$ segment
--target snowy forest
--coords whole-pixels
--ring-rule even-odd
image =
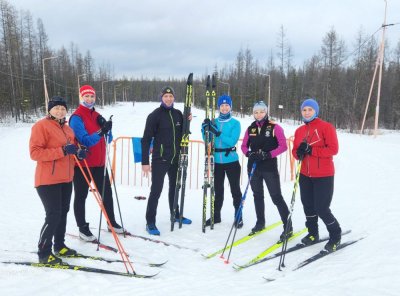
[[[234,62],[229,65],[206,65],[218,74],[217,94],[229,93],[233,100],[234,111],[248,115],[254,102],[262,99],[271,102],[271,115],[275,118],[283,117],[289,119],[298,120],[300,101],[309,96],[318,98],[322,107],[321,117],[338,127],[352,132],[360,129],[375,68],[381,35],[381,28],[372,34],[361,29],[356,33],[352,44],[346,44],[334,28],[321,37],[321,44],[314,54],[301,65],[295,65],[293,61],[296,49],[291,47],[284,26],[280,26],[278,37],[274,35],[275,47],[271,49],[266,48],[269,58],[261,61],[254,57],[250,48],[240,48]],[[158,93],[162,86],[169,84],[176,89],[178,103],[184,98],[186,77],[172,77],[166,81],[155,77],[130,77],[116,78],[111,64],[97,64],[90,52],[81,53],[78,46],[71,41],[69,47],[51,48],[42,19],[34,20],[29,11],[17,11],[8,1],[0,0],[0,120],[31,121],[32,116],[40,115],[44,110],[44,79],[50,96],[57,95],[63,96],[72,108],[78,106],[78,93],[79,85],[90,84],[94,86],[101,101],[105,104],[111,104],[117,101],[158,101]],[[381,89],[380,114],[380,128],[393,129],[400,129],[400,40],[386,40]],[[195,73],[197,78],[194,85],[195,105],[200,107],[204,104],[205,78],[208,73]],[[372,128],[376,104],[371,103],[367,115],[366,128]],[[376,98],[376,79],[372,99]]]

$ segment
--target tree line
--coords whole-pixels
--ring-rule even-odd
[[[379,43],[379,34],[368,36],[361,30],[355,35],[353,47],[348,47],[333,28],[323,37],[320,50],[300,66],[293,65],[294,51],[286,37],[285,28],[281,26],[278,35],[275,54],[271,52],[266,62],[255,59],[250,48],[239,50],[234,63],[223,67],[213,66],[213,72],[218,75],[217,94],[229,93],[233,100],[233,109],[240,114],[250,114],[255,101],[262,100],[270,104],[270,116],[276,119],[282,118],[300,121],[299,107],[304,97],[315,97],[320,105],[320,116],[333,123],[336,127],[353,131],[359,130],[365,110],[377,59]],[[14,7],[4,0],[0,0],[0,121],[12,118],[16,121],[28,121],[44,114],[44,73],[49,96],[59,95],[64,97],[71,108],[78,107],[78,89],[83,83],[94,85],[101,104],[112,104],[118,101],[158,101],[160,89],[167,84],[172,86],[175,90],[178,102],[184,100],[186,87],[186,78],[172,78],[168,80],[136,78],[113,79],[112,65],[97,65],[89,50],[83,55],[73,42],[68,48],[53,49],[48,46],[48,37],[41,19],[34,21],[29,11],[17,12]],[[380,128],[400,129],[400,41],[393,47],[386,41],[382,78],[380,108]],[[212,73],[204,73],[194,84],[194,104],[199,107],[205,107],[205,85],[206,75]],[[375,113],[377,80],[376,78],[371,102],[367,112],[366,128],[372,128]]]

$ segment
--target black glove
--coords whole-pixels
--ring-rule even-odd
[[[256,162],[262,161],[263,160],[262,158],[262,154],[257,152],[250,152],[248,156],[249,157],[249,161]]]
[[[305,155],[309,154],[310,156],[312,152],[312,147],[307,143],[306,142],[302,142],[299,146],[296,151],[296,154],[299,159],[303,159]]]
[[[202,129],[204,130],[208,127],[210,126],[210,122],[211,122],[209,118],[207,118],[203,121],[202,125]]]
[[[217,126],[214,123],[210,122],[209,129],[209,131],[215,135],[217,137],[221,135],[221,131],[219,131]]]
[[[86,158],[87,156],[88,148],[82,145],[81,146],[77,151],[76,155],[79,160],[82,160]]]
[[[208,127],[209,132],[213,134],[217,137],[221,135],[221,131],[219,131],[217,126],[208,118],[207,118],[203,121],[202,125],[202,129],[204,130]]]
[[[68,144],[64,146],[63,145],[63,149],[64,155],[71,154],[76,154],[78,150],[78,147],[76,145],[72,144]]]
[[[106,119],[101,115],[100,114],[97,118],[97,122],[101,128],[102,127],[103,127],[106,122]]]
[[[271,158],[271,156],[270,152],[261,151],[259,152],[255,152],[245,153],[248,154],[249,160],[256,162],[266,160]]]
[[[112,128],[112,121],[110,120],[108,121],[106,121],[103,125],[100,130],[99,130],[96,132],[100,135],[98,136],[103,136],[107,134]]]
[[[262,160],[264,160],[272,158],[271,155],[271,153],[269,152],[261,151],[260,153],[262,157]]]

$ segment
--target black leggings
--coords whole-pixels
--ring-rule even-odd
[[[40,257],[49,255],[51,252],[54,236],[54,248],[57,250],[61,249],[64,245],[65,232],[66,232],[67,215],[69,211],[72,191],[72,182],[67,183],[62,183],[51,185],[42,185],[37,187],[36,189],[44,207],[46,215],[44,224],[42,227],[38,244],[38,254]]]
[[[239,206],[241,201],[242,195],[240,187],[240,177],[241,169],[240,165],[238,161],[229,163],[223,164],[215,163],[214,178],[215,196],[214,211],[214,219],[221,220],[221,210],[223,205],[224,197],[224,187],[225,173],[228,178],[229,182],[235,210],[237,210]]]
[[[254,201],[258,225],[265,225],[265,211],[264,194],[264,190],[263,181],[265,181],[268,190],[272,200],[274,204],[277,208],[283,223],[286,224],[289,212],[288,208],[281,193],[280,180],[278,171],[264,171],[256,169],[253,176],[251,180],[251,186],[254,196]]]
[[[338,222],[330,210],[330,205],[332,200],[334,188],[334,176],[315,178],[311,178],[301,174],[299,180],[301,200],[303,205],[304,212],[306,216],[306,226],[308,227],[309,233],[314,235],[318,234],[318,216],[324,222],[331,236],[335,236],[340,235],[341,230]]]
[[[169,195],[168,193],[169,200],[169,204],[170,212],[172,212],[175,192],[177,175],[178,163],[172,164],[165,162],[161,163],[153,162],[151,168],[152,180],[151,189],[147,205],[146,216],[147,225],[148,224],[156,223],[156,217],[157,213],[158,201],[162,192],[164,181],[165,175],[168,174],[169,182]],[[176,209],[177,216],[179,212],[179,206]]]
[[[74,202],[74,212],[77,225],[79,227],[85,226],[86,222],[85,215],[85,205],[88,194],[89,187],[79,167],[75,167],[75,173],[73,182],[74,184],[74,191],[75,195]],[[104,206],[111,223],[111,224],[115,224],[115,218],[113,204],[112,192],[110,180],[108,173],[106,170],[104,196],[102,196]],[[95,183],[99,191],[100,195],[102,194],[104,171],[104,167],[91,167],[90,170],[93,177]],[[88,178],[90,178],[87,171],[87,168],[83,168]]]

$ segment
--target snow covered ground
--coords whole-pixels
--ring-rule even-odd
[[[120,239],[133,261],[169,262],[161,268],[151,268],[140,263],[134,264],[137,272],[147,274],[162,271],[153,279],[136,279],[107,275],[0,264],[0,295],[109,295],[311,295],[400,295],[400,258],[398,254],[400,217],[399,168],[400,132],[384,132],[376,138],[339,132],[340,151],[335,160],[336,169],[335,190],[332,209],[341,224],[343,230],[352,229],[351,233],[343,237],[343,241],[365,237],[362,241],[297,271],[291,271],[303,260],[323,248],[323,243],[286,255],[286,269],[282,272],[277,272],[278,258],[238,272],[217,257],[205,261],[200,254],[207,254],[223,247],[232,222],[233,210],[229,190],[225,194],[225,200],[222,216],[223,222],[216,225],[213,231],[201,232],[202,190],[188,190],[185,205],[185,215],[193,220],[193,224],[170,232],[166,184],[158,206],[157,225],[161,232],[160,240],[198,249],[201,251],[183,250],[129,237]],[[34,253],[44,218],[44,211],[33,184],[35,163],[29,157],[28,146],[31,124],[19,124],[8,126],[0,126],[0,154],[2,158],[2,169],[0,173],[0,226],[0,261],[16,260],[27,261],[36,261],[38,257]],[[142,136],[146,116],[159,104],[149,103],[121,104],[100,110],[105,117],[114,114],[114,136]],[[116,186],[126,229],[136,234],[145,236],[145,214],[146,202],[133,199],[135,195],[149,195],[148,187]],[[281,231],[278,227],[232,250],[231,262],[244,263],[276,241]],[[88,244],[66,236],[66,244],[84,254],[119,259],[119,255],[104,250],[96,251],[96,245]],[[255,224],[255,214],[250,189],[244,211],[244,227],[238,231],[238,237],[246,235]],[[81,259],[68,261],[72,263],[119,271],[125,271],[121,263],[106,263]],[[89,195],[87,203],[87,219],[93,228],[98,226],[99,210],[93,197]],[[200,139],[200,127],[204,111],[193,109],[192,139]],[[298,195],[293,218],[295,230],[304,228],[304,216]],[[267,225],[278,221],[278,213],[266,192],[266,211]],[[290,181],[282,181],[282,189],[286,202],[290,202],[293,185]],[[77,234],[72,208],[68,217],[67,232]],[[103,243],[115,246],[110,234],[103,232],[101,238]],[[282,123],[287,137],[293,134],[296,126]],[[242,120],[242,137],[244,128],[251,122],[251,117]],[[267,283],[263,277],[279,277],[276,281]],[[320,230],[322,236],[328,234],[322,224]]]

